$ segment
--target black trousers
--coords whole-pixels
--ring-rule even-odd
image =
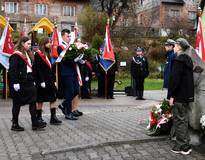
[[[13,102],[12,115],[12,120],[14,124],[18,124],[18,119],[21,106],[14,103]],[[29,110],[31,117],[32,125],[35,125],[37,123],[36,112],[36,103],[34,102],[32,103],[30,103],[29,106]]]
[[[107,86],[108,84],[107,89],[107,96],[108,98],[113,97],[114,84],[115,80],[115,74],[111,74],[109,75],[108,73],[107,80]]]
[[[136,96],[140,98],[144,97],[143,96],[144,88],[144,78],[138,77],[139,78],[135,78],[135,84]]]

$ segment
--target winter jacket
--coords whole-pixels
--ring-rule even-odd
[[[194,90],[193,71],[193,65],[192,60],[188,55],[184,54],[181,54],[175,58],[174,61],[172,71],[170,76],[170,80],[168,88],[168,94],[167,98],[170,99],[170,97],[172,97],[174,98],[174,102],[184,103],[193,102],[194,100]]]
[[[173,64],[174,59],[176,56],[176,55],[173,50],[172,51],[168,51],[166,54],[167,61],[166,62],[164,70],[164,81],[163,88],[168,88],[170,76]]]

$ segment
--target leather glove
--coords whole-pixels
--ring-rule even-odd
[[[20,84],[18,83],[19,84],[14,84],[13,86],[15,91],[21,90],[20,89]]]
[[[45,88],[46,86],[45,82],[43,82],[40,84],[42,88]]]

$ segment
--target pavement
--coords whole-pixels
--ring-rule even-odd
[[[25,132],[15,132],[10,130],[11,124],[11,109],[12,103],[10,99],[6,100],[0,100],[0,160],[122,160],[140,160],[144,159],[149,160],[162,160],[171,159],[175,160],[180,159],[201,160],[205,160],[205,155],[199,153],[194,150],[190,155],[186,156],[174,154],[170,150],[173,145],[173,143],[167,139],[167,136],[151,137],[147,135],[145,129],[147,125],[149,112],[152,106],[159,103],[166,95],[166,91],[145,91],[145,101],[135,100],[135,97],[122,95],[116,95],[114,99],[108,99],[110,100],[95,97],[87,100],[81,99],[79,105],[79,110],[85,114],[76,121],[66,120],[59,109],[57,112],[57,116],[63,121],[63,124],[58,126],[48,125],[45,130],[37,131],[32,131],[29,111],[28,106],[22,106],[20,114],[20,124],[25,127]],[[49,106],[46,102],[44,106],[43,118],[48,122],[50,118]],[[61,101],[56,101],[57,106]]]

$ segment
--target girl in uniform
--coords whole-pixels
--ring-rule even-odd
[[[31,60],[29,55],[31,44],[31,40],[27,37],[22,37],[19,42],[14,52],[11,56],[9,60],[9,65],[10,65],[9,69],[10,87],[11,94],[13,99],[12,116],[12,125],[11,130],[16,131],[24,131],[24,128],[19,125],[18,118],[20,110],[20,107],[24,105],[29,104],[29,110],[31,115],[32,127],[33,130],[46,127],[46,125],[42,123],[37,121],[36,112],[36,100],[37,94],[33,76],[32,73],[32,65]]]
[[[54,125],[58,125],[62,123],[56,116],[56,106],[54,106],[54,104],[56,100],[56,92],[57,90],[55,84],[55,77],[52,71],[52,67],[47,55],[49,55],[49,52],[52,44],[49,38],[43,38],[40,42],[39,46],[39,50],[35,53],[34,60],[35,68],[34,66],[35,74],[35,78],[37,89],[37,117],[39,121],[45,124],[47,123],[42,119],[42,112],[43,102],[50,102],[50,109],[51,115],[50,120],[50,124]]]

